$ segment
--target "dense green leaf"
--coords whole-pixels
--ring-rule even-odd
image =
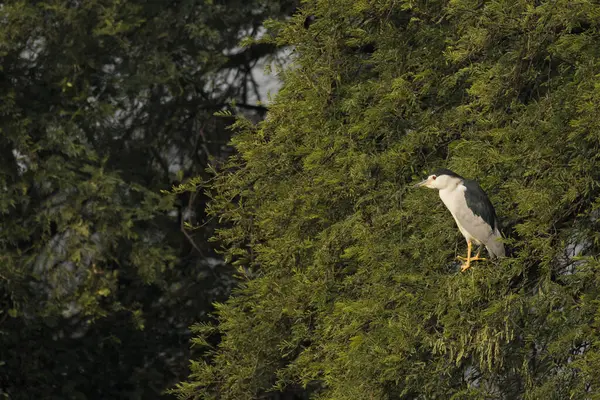
[[[285,83],[263,123],[253,127],[241,122],[233,143],[238,153],[215,174],[209,211],[226,224],[215,236],[245,278],[231,299],[217,308],[220,344],[201,361],[192,363],[192,375],[178,387],[180,398],[254,399],[285,390],[320,399],[537,399],[596,398],[599,388],[600,336],[597,329],[599,265],[600,128],[598,124],[600,57],[600,7],[593,1],[458,0],[448,1],[307,1],[292,21],[270,24],[274,43],[295,47],[294,63],[282,73]],[[450,167],[461,175],[478,180],[491,198],[502,221],[510,256],[499,261],[477,263],[470,271],[460,274],[455,256],[464,254],[467,245],[435,192],[410,188],[416,180],[437,167]]]

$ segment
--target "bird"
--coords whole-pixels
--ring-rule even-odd
[[[476,181],[467,179],[448,169],[438,169],[424,180],[416,184],[415,187],[424,187],[438,190],[440,198],[452,215],[460,231],[467,242],[467,257],[456,257],[462,261],[461,271],[463,272],[470,268],[472,261],[487,260],[480,257],[481,247],[485,246],[491,258],[505,257],[505,249],[502,240],[502,235],[499,229],[499,222],[492,204],[487,195]],[[471,257],[472,248],[473,244],[479,245],[479,249],[475,257]]]

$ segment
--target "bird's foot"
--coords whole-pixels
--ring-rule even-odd
[[[458,256],[456,257],[459,261],[460,260],[464,262],[461,264],[461,272],[463,272],[470,268],[470,259],[467,257]]]
[[[457,256],[456,258],[464,262],[462,263],[461,268],[461,272],[464,272],[471,267],[471,262],[476,261],[483,261],[487,259],[485,258],[479,257],[479,255],[475,255],[477,256],[469,258],[467,257]]]
[[[478,261],[487,260],[487,258],[479,257],[480,256],[470,257],[470,261]],[[467,261],[468,258],[467,257],[457,256],[456,258],[459,260],[463,261]]]

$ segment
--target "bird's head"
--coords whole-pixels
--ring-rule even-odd
[[[439,169],[432,174],[428,176],[428,178],[416,184],[415,187],[424,187],[441,190],[445,189],[449,189],[454,187],[460,183],[464,179],[459,175],[452,171],[445,169]]]

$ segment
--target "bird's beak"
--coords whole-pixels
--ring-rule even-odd
[[[418,183],[413,186],[414,188],[419,187],[421,187],[428,183],[428,179],[426,179]]]

